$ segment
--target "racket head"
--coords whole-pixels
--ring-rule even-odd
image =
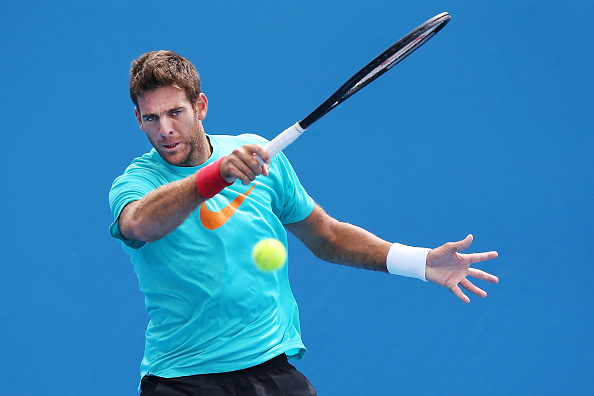
[[[299,123],[302,128],[305,129],[338,105],[356,93],[403,60],[430,39],[446,25],[450,21],[451,17],[447,12],[443,12],[430,19],[422,24],[392,45],[371,61],[354,75],[323,103]]]

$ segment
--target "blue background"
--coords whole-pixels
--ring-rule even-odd
[[[0,7],[1,103],[0,278],[0,379],[3,394],[92,395],[135,395],[147,318],[133,269],[118,243],[107,235],[111,217],[106,196],[113,180],[137,156],[149,150],[149,142],[138,128],[127,92],[130,60],[149,50],[172,49],[197,64],[210,105],[204,128],[213,134],[257,133],[270,138],[306,115],[368,61],[419,24],[445,10],[453,16],[448,26],[415,54],[322,119],[285,151],[311,195],[334,217],[366,228],[386,239],[431,248],[473,233],[476,239],[469,251],[498,250],[500,258],[478,266],[501,277],[498,286],[479,282],[490,294],[465,305],[443,288],[413,280],[328,264],[315,259],[298,240],[290,238],[291,282],[301,310],[303,336],[309,351],[297,365],[323,395],[466,394],[572,394],[593,392],[593,252],[593,91],[594,42],[590,18],[594,11],[592,1],[377,1],[357,2],[304,0],[297,2],[115,2],[2,2]]]

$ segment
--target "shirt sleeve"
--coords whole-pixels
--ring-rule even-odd
[[[284,153],[280,152],[277,156],[279,162],[284,191],[284,198],[283,207],[279,219],[284,224],[294,223],[305,219],[313,210],[314,206],[314,202],[300,182],[298,177]]]
[[[145,242],[139,241],[128,240],[121,234],[119,226],[119,217],[123,209],[127,204],[140,199],[149,192],[158,187],[151,175],[150,171],[143,170],[124,174],[115,179],[109,194],[109,203],[114,219],[113,223],[109,226],[109,232],[112,237],[121,241],[127,246],[132,248],[137,249],[145,245]]]

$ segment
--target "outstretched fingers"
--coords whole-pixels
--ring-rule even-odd
[[[432,282],[449,288],[451,292],[464,302],[468,303],[470,300],[462,290],[463,289],[480,297],[486,297],[487,293],[472,283],[466,278],[469,276],[492,283],[498,283],[499,279],[495,276],[483,271],[472,267],[473,264],[488,260],[494,259],[498,257],[498,253],[494,251],[479,253],[462,254],[461,252],[469,248],[473,241],[473,235],[469,234],[465,239],[455,242],[449,242],[429,252],[426,263],[426,279]]]
[[[477,279],[483,280],[492,283],[496,284],[499,280],[497,276],[493,275],[481,270],[474,268],[470,268],[469,271],[469,275]]]
[[[483,290],[476,286],[471,282],[467,279],[466,278],[461,281],[460,281],[459,285],[463,287],[463,288],[476,295],[483,298],[487,296],[487,293]]]
[[[470,261],[471,264],[494,259],[498,257],[498,253],[495,251],[489,251],[491,252],[476,253],[468,254],[466,255]]]
[[[487,292],[473,284],[471,281],[466,278],[462,278],[457,285],[456,284],[450,287],[451,292],[457,296],[461,300],[466,303],[470,303],[470,300],[459,287],[460,286],[466,290],[482,298],[487,297]],[[469,276],[492,283],[497,283],[498,279],[497,277],[481,270],[473,268],[469,268]]]
[[[466,296],[462,291],[458,285],[457,284],[455,285],[450,287],[450,291],[455,295],[461,300],[466,303],[469,303],[470,301],[469,297]]]
[[[453,252],[459,253],[460,252],[467,249],[472,243],[473,239],[473,235],[469,234],[466,238],[460,241],[456,242],[451,242],[450,245],[452,248]]]

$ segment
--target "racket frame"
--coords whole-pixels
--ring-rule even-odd
[[[443,12],[425,22],[396,42],[371,61],[355,74],[333,94],[303,119],[283,131],[264,147],[272,157],[292,143],[310,126],[326,114],[399,63],[430,39],[446,25],[451,18],[447,12]],[[263,164],[262,160],[256,155],[257,159]]]

